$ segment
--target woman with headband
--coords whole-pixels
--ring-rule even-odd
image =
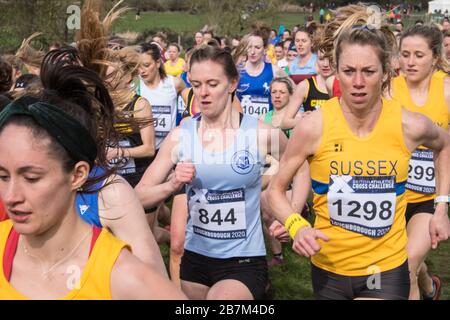
[[[106,167],[105,142],[115,141],[112,123],[114,117],[113,104],[100,78],[93,72],[78,66],[68,64],[65,56],[57,51],[48,53],[41,70],[41,77],[45,90],[39,98],[25,96],[12,103],[0,113],[0,145],[3,155],[0,160],[0,195],[4,201],[10,219],[0,223],[0,299],[171,299],[184,298],[183,294],[173,286],[169,280],[146,266],[131,254],[127,245],[113,236],[105,229],[98,229],[84,222],[75,211],[75,198],[77,190],[82,189],[95,191],[94,183],[106,177],[100,175],[95,181],[87,177],[95,162]]]

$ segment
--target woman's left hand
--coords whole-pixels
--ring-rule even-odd
[[[431,240],[431,245],[432,249],[436,249],[440,241],[447,241],[450,236],[450,221],[448,215],[448,203],[439,203],[436,207],[435,212],[430,222],[429,228]]]

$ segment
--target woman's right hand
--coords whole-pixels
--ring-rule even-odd
[[[321,249],[321,247],[317,240],[318,239],[325,241],[329,241],[329,238],[323,233],[319,230],[315,229],[311,227],[303,227],[297,231],[292,247],[295,252],[302,256],[308,257],[308,258],[313,256],[318,253]]]
[[[189,162],[179,162],[176,166],[174,173],[171,177],[170,181],[171,181],[174,191],[176,191],[180,190],[183,185],[189,183],[191,183],[193,179],[195,176],[195,167],[193,163]]]

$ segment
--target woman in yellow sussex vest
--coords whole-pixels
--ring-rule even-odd
[[[400,41],[400,56],[399,60],[402,74],[394,79],[392,85],[392,95],[394,99],[400,102],[403,107],[412,112],[417,112],[426,116],[441,128],[447,130],[450,117],[450,78],[441,70],[445,69],[442,58],[442,36],[440,31],[437,27],[429,25],[414,26],[402,34]],[[413,152],[409,167],[408,181],[406,185],[406,193],[407,205],[406,214],[408,241],[408,252],[411,283],[410,299],[420,299],[421,290],[425,299],[438,299],[441,285],[439,277],[429,275],[424,261],[432,246],[428,226],[434,212],[434,201],[437,195],[444,195],[448,198],[448,194],[436,193],[435,182],[435,170],[433,160],[433,151],[421,146]]]
[[[95,72],[67,62],[71,60],[65,51],[52,51],[44,59],[41,76],[45,92],[39,97],[25,96],[7,106],[0,114],[0,147],[2,151],[0,162],[0,196],[3,200],[10,219],[0,223],[0,299],[153,299],[185,298],[183,294],[166,278],[133,256],[125,243],[111,235],[106,229],[97,229],[84,222],[75,211],[75,195],[80,188],[91,188],[96,183],[88,178],[89,171],[95,164],[106,167],[107,175],[112,174],[106,163],[106,150],[103,140],[114,144],[114,106],[102,81]]]
[[[363,27],[350,27],[342,30],[335,47],[335,56],[337,75],[341,83],[342,97],[329,100],[318,112],[314,112],[303,118],[295,129],[284,156],[280,162],[281,171],[273,178],[269,191],[269,202],[278,221],[283,222],[293,241],[293,250],[304,257],[312,257],[312,278],[314,294],[317,299],[408,299],[410,286],[407,262],[405,216],[406,205],[405,186],[408,174],[408,163],[411,153],[420,144],[435,150],[438,164],[436,168],[440,178],[438,190],[444,194],[449,193],[450,169],[450,140],[446,132],[435,125],[426,117],[403,110],[398,102],[382,99],[382,90],[389,84],[389,46],[383,33]],[[309,163],[314,195],[315,224],[313,228],[298,214],[294,212],[285,195],[285,188],[307,159]],[[447,216],[447,206],[437,206],[430,228],[436,241],[447,239],[450,232],[450,223]]]

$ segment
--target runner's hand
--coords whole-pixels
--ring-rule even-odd
[[[190,162],[179,162],[176,166],[175,171],[170,181],[171,181],[174,191],[176,191],[180,190],[183,185],[189,183],[191,183],[193,179],[195,176],[195,165]]]
[[[321,249],[321,247],[317,240],[318,239],[325,241],[329,241],[329,238],[323,233],[319,230],[309,227],[303,227],[297,231],[292,247],[295,252],[302,256],[311,257],[318,253]]]
[[[283,242],[288,242],[290,241],[290,237],[284,226],[279,222],[276,220],[270,225],[269,230],[269,232],[271,236],[275,237],[278,241]]]
[[[430,224],[430,229],[431,245],[432,249],[437,249],[439,242],[448,240],[450,236],[450,223],[448,215],[448,208],[446,203],[442,203],[444,204],[437,205],[435,212],[431,219]]]

